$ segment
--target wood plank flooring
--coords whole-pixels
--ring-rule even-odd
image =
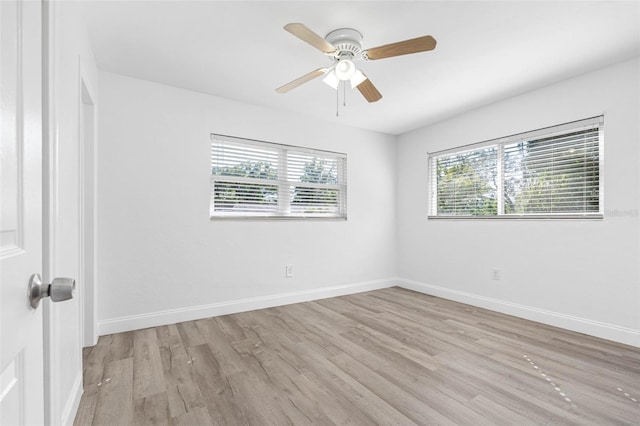
[[[387,289],[99,337],[98,345],[84,350],[84,392],[74,425],[371,425],[535,425],[640,425],[640,353],[639,349],[398,288]]]

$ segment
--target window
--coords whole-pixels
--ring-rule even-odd
[[[346,154],[304,148],[211,134],[211,174],[210,215],[212,219],[237,218],[335,218],[346,219],[346,192],[347,188],[346,175]]]
[[[603,116],[600,116],[472,145],[462,148],[429,154],[430,203],[429,218],[499,217],[508,218],[569,218],[602,217],[602,185],[601,176]]]

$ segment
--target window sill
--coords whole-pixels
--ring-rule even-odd
[[[527,215],[506,215],[484,216],[427,216],[428,220],[436,219],[437,220],[569,220],[604,220],[604,214],[549,214],[533,215],[529,214]]]
[[[227,221],[346,221],[348,217],[325,217],[319,216],[315,217],[311,216],[304,217],[298,216],[210,216],[210,222]]]

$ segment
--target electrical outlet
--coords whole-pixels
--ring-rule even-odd
[[[494,280],[500,280],[501,278],[501,271],[498,269],[492,269],[491,272],[491,279]]]
[[[294,269],[293,265],[285,265],[285,276],[286,278],[290,278],[294,276]]]

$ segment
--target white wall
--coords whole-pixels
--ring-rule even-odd
[[[640,69],[638,59],[575,78],[476,110],[429,127],[416,130],[399,137],[397,157],[398,189],[398,268],[402,285],[413,289],[640,346],[639,217]],[[427,220],[427,153],[589,117],[605,115],[604,170],[604,220],[551,221],[512,220]],[[489,275],[492,268],[501,269],[501,281],[492,281]]]
[[[81,278],[80,261],[80,219],[79,202],[81,141],[79,134],[80,124],[81,82],[83,78],[87,89],[97,97],[98,74],[86,30],[76,2],[47,2],[50,12],[50,69],[51,77],[48,139],[45,146],[47,166],[44,171],[48,174],[45,196],[49,214],[45,221],[46,245],[49,250],[45,255],[44,279],[48,282],[55,277],[71,277],[76,279],[78,290],[74,299],[58,303],[44,302],[45,326],[45,353],[48,394],[47,423],[58,425],[73,423],[82,390],[82,298],[86,286]]]
[[[391,285],[396,273],[395,140],[392,136],[310,120],[250,105],[109,73],[101,72],[98,150],[98,235],[99,327],[102,334],[147,326]],[[209,218],[210,132],[342,152],[348,154],[348,221],[236,221],[212,222]],[[294,264],[295,278],[284,278],[284,264]]]
[[[640,346],[640,243],[639,104],[638,59],[530,92],[394,138],[390,136],[296,117],[263,108],[104,72],[100,73],[100,112],[98,169],[99,326],[101,334],[392,285],[399,282],[402,286],[543,322]],[[566,220],[467,221],[427,220],[426,153],[588,117],[605,114],[604,202],[605,220]],[[264,222],[260,221],[210,222],[208,215],[209,171],[209,136],[210,132],[345,152],[349,158],[349,221]],[[295,278],[284,279],[284,264],[294,264]],[[501,281],[490,280],[491,268],[501,269]]]

